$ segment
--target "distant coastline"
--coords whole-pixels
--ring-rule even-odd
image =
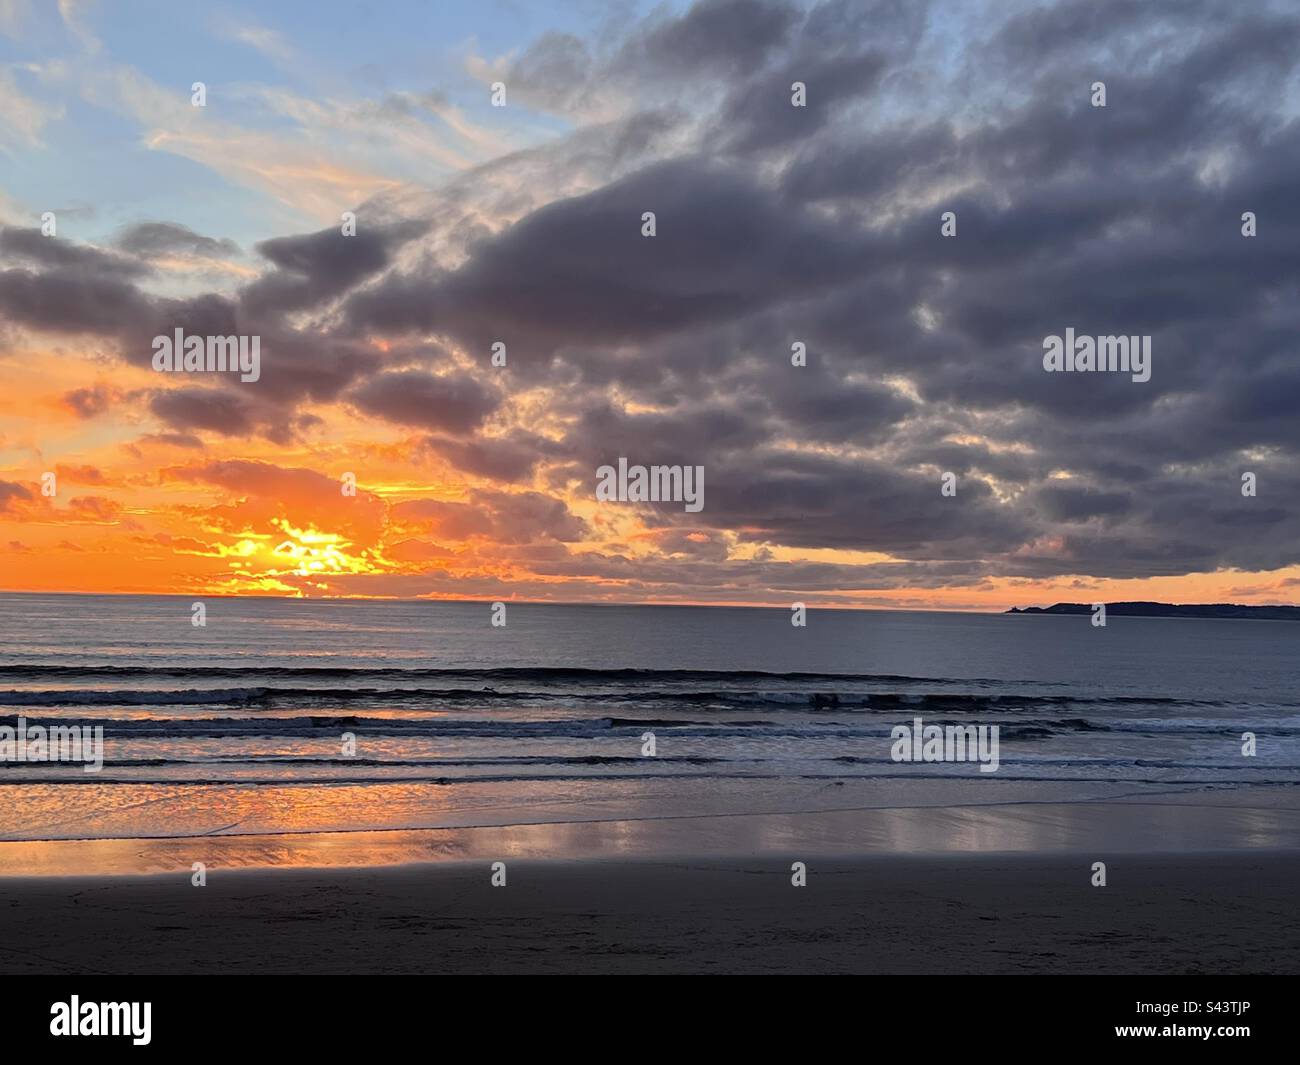
[[[1257,606],[1230,604],[1172,604],[1153,602],[1136,601],[1105,603],[1106,612],[1110,616],[1194,618],[1217,618],[1300,621],[1300,606]],[[1092,604],[1076,603],[1057,603],[1049,607],[1012,607],[1005,613],[1022,614],[1087,615],[1093,612]]]

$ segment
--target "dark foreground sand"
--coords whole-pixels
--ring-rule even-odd
[[[507,886],[491,887],[489,862],[461,861],[367,869],[211,870],[207,887],[191,887],[187,873],[103,878],[0,879],[0,973],[1149,973],[1294,973],[1300,970],[1300,854],[1242,849],[1234,852],[1111,856],[1106,888],[1090,886],[1092,855],[874,856],[809,860],[807,888],[793,888],[788,859],[656,860],[507,861]]]

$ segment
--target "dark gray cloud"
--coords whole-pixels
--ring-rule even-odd
[[[251,315],[274,315],[317,305],[346,291],[388,266],[395,251],[403,244],[420,235],[428,227],[419,222],[373,225],[363,218],[352,235],[343,235],[342,225],[303,236],[277,238],[259,243],[256,250],[276,268],[251,284],[241,293],[241,303]]]
[[[641,63],[651,74],[663,76],[695,76],[706,74],[712,78],[740,79],[763,65],[788,41],[798,19],[797,10],[791,5],[763,0],[702,0],[679,17],[652,24],[632,37],[619,51],[618,65]]]
[[[150,400],[150,410],[164,423],[182,432],[195,429],[209,430],[225,436],[248,436],[255,428],[257,420],[251,403],[236,393],[215,388],[184,387],[154,393]]]
[[[457,270],[428,277],[393,276],[348,300],[343,310],[355,328],[388,332],[438,330],[453,333],[484,352],[494,340],[517,341],[524,350],[544,350],[569,340],[612,342],[644,339],[755,310],[772,301],[845,276],[860,262],[855,245],[827,222],[781,204],[775,195],[750,177],[695,156],[650,166],[585,196],[556,202],[532,213],[501,234],[475,244],[470,260]],[[657,236],[642,236],[642,215],[655,214]]]
[[[459,437],[437,434],[426,437],[424,443],[431,453],[439,456],[457,469],[485,479],[509,483],[518,483],[529,479],[541,461],[566,454],[568,449],[544,437],[523,431],[517,431],[501,437]]]
[[[136,261],[90,247],[41,236],[38,230],[0,227],[0,321],[58,334],[96,334],[118,337],[148,314],[149,302],[130,279],[145,271]]]
[[[44,236],[40,228],[0,227],[0,261],[11,263],[24,263],[35,269],[60,271],[67,275],[129,278],[148,273],[148,267],[122,255],[91,246],[74,243],[55,236]]]
[[[181,254],[223,259],[240,255],[240,248],[232,240],[207,237],[197,233],[185,226],[167,222],[144,222],[131,225],[118,234],[114,242],[115,246],[123,252],[145,259],[171,254]]]
[[[733,152],[761,151],[803,140],[826,125],[837,106],[859,101],[876,87],[889,65],[883,55],[867,53],[798,60],[733,89],[716,120],[715,132],[723,145]],[[793,106],[793,91],[797,85],[803,85],[804,101],[800,106]]]
[[[438,375],[410,370],[380,374],[349,394],[348,399],[361,410],[396,423],[424,428],[465,433],[478,428],[500,403],[496,393],[475,378],[459,374]]]

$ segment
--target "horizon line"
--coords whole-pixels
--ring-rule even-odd
[[[519,605],[616,607],[672,607],[704,609],[790,610],[795,603],[802,603],[808,609],[860,612],[891,612],[999,615],[1040,611],[1072,602],[1064,599],[1045,606],[1009,606],[1001,609],[948,607],[927,607],[821,604],[795,600],[790,603],[641,601],[599,601],[536,599],[411,596],[356,596],[202,593],[170,592],[114,592],[67,590],[22,590],[0,589],[0,596],[58,596],[208,599],[233,599],[322,602],[387,602],[414,603],[418,602],[487,605],[497,602]],[[1281,603],[1190,602],[1153,600],[1106,600],[1106,606],[1130,603],[1150,603],[1155,605],[1184,607],[1207,606],[1228,606],[1248,609],[1300,608],[1300,603]]]

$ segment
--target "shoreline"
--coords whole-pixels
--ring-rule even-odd
[[[0,841],[0,882],[26,877],[136,876],[190,871],[194,862],[221,869],[318,869],[399,867],[423,863],[492,861],[498,859],[577,861],[856,857],[1185,853],[1300,852],[1300,797],[1287,788],[1256,792],[1172,793],[1154,801],[1027,802],[839,808],[808,812],[695,814],[624,819],[597,819],[442,827],[101,839]]]

